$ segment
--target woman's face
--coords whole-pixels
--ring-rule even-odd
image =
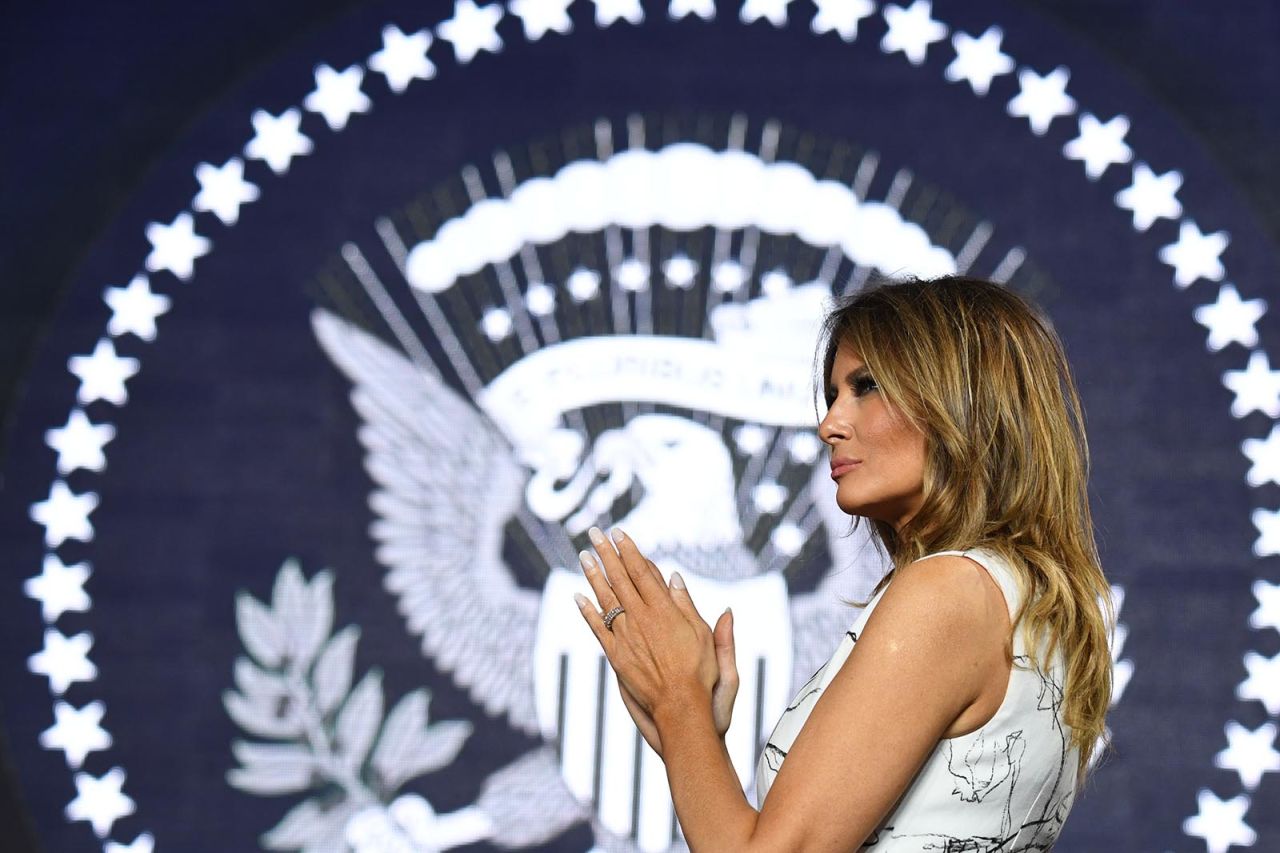
[[[837,505],[846,513],[885,522],[898,529],[919,510],[923,497],[923,476],[925,457],[925,436],[906,417],[890,407],[861,359],[845,347],[839,347],[827,383],[828,412],[819,425],[819,438],[831,448],[832,476],[837,485]]]

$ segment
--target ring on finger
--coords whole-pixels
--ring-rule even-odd
[[[603,615],[603,621],[604,625],[609,631],[613,630],[612,625],[617,616],[618,616],[625,612],[623,606],[616,606]]]

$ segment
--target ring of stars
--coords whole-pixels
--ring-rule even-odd
[[[434,79],[437,66],[426,56],[437,39],[448,42],[459,65],[504,48],[496,26],[507,13],[499,2],[454,1],[451,16],[434,27],[407,34],[392,24],[382,30],[382,48],[368,57],[367,68],[380,74],[390,92],[400,94],[414,81]],[[1174,286],[1185,289],[1202,280],[1221,282],[1226,273],[1220,258],[1231,242],[1225,232],[1206,233],[1187,219],[1176,196],[1184,179],[1175,169],[1158,174],[1144,162],[1136,162],[1130,186],[1115,195],[1114,204],[1132,212],[1134,230],[1146,231],[1161,219],[1179,221],[1178,239],[1160,250],[1159,259],[1174,269]],[[130,334],[147,343],[156,337],[156,318],[169,310],[169,297],[152,292],[147,277],[139,275],[124,288],[109,288],[103,297],[112,311],[107,335],[88,356],[73,356],[68,367],[80,379],[79,402],[128,403],[124,381],[138,372],[138,359],[118,356],[112,340]],[[1209,330],[1207,349],[1215,352],[1235,343],[1252,350],[1246,369],[1226,372],[1222,381],[1237,395],[1231,411],[1238,417],[1256,411],[1280,418],[1280,371],[1271,371],[1254,325],[1268,307],[1263,299],[1243,299],[1233,284],[1222,284],[1216,302],[1196,308],[1195,319]],[[1070,71],[1061,66],[1044,75],[1024,66],[1015,73],[1019,92],[1005,107],[1010,116],[1026,119],[1033,134],[1044,136],[1056,118],[1074,115],[1078,104],[1066,91]],[[301,130],[302,112],[293,106],[277,116],[260,109],[250,117],[254,133],[243,149],[244,157],[284,176],[295,158],[309,154],[315,145]],[[943,74],[950,82],[967,82],[976,96],[987,96],[995,78],[1012,73],[1017,63],[1000,49],[1003,32],[992,25],[978,38],[957,30],[950,40],[955,55]],[[197,260],[211,252],[212,241],[198,233],[191,212],[182,212],[168,225],[155,221],[145,231],[152,248],[143,265],[148,271],[189,281]],[[214,215],[227,228],[237,223],[242,205],[258,200],[260,189],[245,179],[245,160],[233,156],[222,165],[200,164],[194,173],[200,188],[190,210]],[[354,114],[369,111],[373,101],[361,90],[365,69],[357,64],[341,72],[323,64],[301,106],[322,118],[332,131],[341,131]],[[944,40],[951,29],[933,18],[930,0],[915,0],[908,6],[886,4],[881,13],[887,27],[880,50],[904,55],[912,65],[924,65],[930,46]],[[66,806],[67,819],[87,821],[99,837],[107,838],[115,821],[136,809],[123,790],[125,771],[117,766],[98,778],[82,772],[74,777],[77,796]],[[1082,162],[1091,181],[1113,166],[1131,163],[1134,153],[1124,141],[1128,117],[1116,116],[1104,123],[1086,112],[1078,117],[1079,135],[1064,146],[1062,156]],[[103,446],[114,437],[114,426],[92,423],[81,409],[74,409],[66,424],[45,434],[61,476],[82,468],[95,473],[105,469]],[[1243,822],[1250,801],[1246,794],[1224,800],[1202,789],[1195,814],[1183,823],[1185,834],[1204,838],[1211,850],[1253,843],[1257,835]],[[99,500],[93,492],[74,494],[60,478],[53,483],[48,500],[31,505],[31,519],[44,526],[51,550],[67,539],[92,540],[89,516]],[[87,564],[65,565],[50,553],[41,574],[26,581],[25,592],[40,603],[48,626],[64,612],[90,609],[91,602],[82,585],[90,573]],[[54,705],[56,721],[40,738],[47,749],[63,749],[73,770],[87,753],[110,747],[110,734],[100,728],[101,702],[78,709],[60,701]],[[49,627],[42,650],[29,658],[29,669],[47,675],[56,694],[75,681],[95,679],[96,669],[86,655],[93,641],[86,632],[69,638]],[[1229,722],[1218,766],[1236,770],[1249,791],[1263,773],[1275,771],[1273,755],[1257,745],[1275,734],[1270,722],[1251,732]],[[506,9],[520,20],[528,41],[573,31],[567,0],[511,0]],[[857,39],[859,21],[875,13],[873,0],[812,0],[817,10],[809,26],[814,35],[835,34],[848,43]],[[1280,715],[1280,698],[1269,685],[1280,683],[1280,658],[1246,655],[1250,674],[1237,690],[1242,699],[1261,701],[1272,716]],[[1241,449],[1251,461],[1248,484],[1280,483],[1280,425],[1265,439],[1246,439]],[[741,0],[739,19],[746,24],[764,20],[775,27],[789,26],[791,0]],[[646,21],[639,0],[593,0],[597,27]],[[1260,580],[1254,587],[1260,606],[1249,621],[1253,628],[1280,628],[1276,588]],[[1280,554],[1280,511],[1258,510],[1252,516],[1260,535],[1254,551]],[[715,0],[669,0],[668,19],[715,20]],[[570,277],[566,287],[575,302],[595,297],[601,284],[599,275],[583,268]],[[698,269],[675,257],[661,268],[671,286],[689,287]],[[742,285],[730,261],[710,271],[712,287],[728,292]],[[107,853],[151,853],[154,841],[145,831],[127,845],[107,840]],[[794,549],[799,531],[780,526],[773,537],[778,550]],[[539,291],[527,300],[531,312],[550,310],[554,295]],[[508,333],[510,318],[495,314],[486,323],[492,333]],[[775,484],[764,484],[757,501],[767,508],[777,499]],[[647,275],[628,278],[636,287],[647,285]]]

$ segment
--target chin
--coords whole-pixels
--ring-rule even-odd
[[[869,520],[874,520],[873,516],[874,512],[873,507],[867,505],[866,503],[853,498],[843,496],[837,493],[836,500],[836,504],[841,511],[848,515],[866,518]]]

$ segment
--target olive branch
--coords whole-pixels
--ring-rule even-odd
[[[402,697],[386,715],[381,671],[372,668],[352,687],[359,626],[350,625],[333,635],[333,575],[324,569],[307,582],[296,559],[287,559],[277,574],[269,605],[242,590],[235,601],[238,631],[248,655],[238,657],[234,665],[235,689],[224,690],[223,705],[235,724],[261,741],[235,740],[231,747],[240,766],[228,771],[227,783],[244,792],[260,795],[312,794],[293,807],[261,840],[267,849],[322,853],[347,850],[343,830],[353,815],[372,806],[385,806],[408,781],[452,763],[473,730],[465,719],[428,724],[429,691],[419,688]]]

